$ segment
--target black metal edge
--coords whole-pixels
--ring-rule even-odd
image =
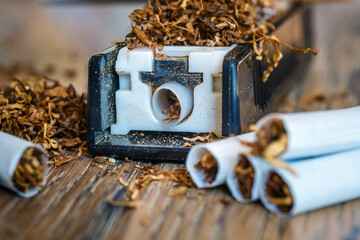
[[[223,88],[222,95],[223,93],[222,110],[222,136],[228,136],[232,134],[240,134],[241,131],[240,116],[239,97],[237,91],[237,66],[252,50],[248,47],[239,45],[226,54],[223,61],[223,76],[222,74],[223,82],[222,84]]]
[[[95,140],[95,132],[99,131],[103,131],[115,121],[115,111],[116,113],[115,105],[107,107],[106,102],[115,101],[115,92],[119,87],[118,79],[115,70],[115,66],[117,55],[121,47],[113,46],[96,55],[92,56],[89,61],[88,86],[88,149],[91,154],[96,145]],[[105,99],[101,96],[106,94]],[[104,80],[108,80],[108,82],[104,82]],[[112,113],[112,117],[108,112]],[[107,61],[111,59],[113,61]],[[100,77],[105,76],[107,77]]]
[[[112,145],[110,144],[98,144],[91,146],[91,150],[90,153],[93,155],[100,155],[112,157],[121,159],[127,157],[132,160],[151,161],[174,162],[182,162],[185,160],[190,148],[178,147],[180,148],[172,148],[156,146],[153,147],[137,145],[139,146]]]

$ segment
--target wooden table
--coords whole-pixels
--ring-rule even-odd
[[[238,203],[231,197],[228,189],[224,187],[207,190],[190,189],[188,195],[171,197],[167,195],[177,184],[170,181],[153,182],[140,196],[141,206],[135,209],[112,206],[106,201],[110,198],[118,202],[125,197],[125,189],[117,180],[118,175],[128,183],[140,173],[134,166],[139,162],[126,162],[102,168],[94,166],[90,157],[83,158],[55,168],[51,166],[47,185],[38,195],[30,199],[22,199],[6,189],[0,188],[0,239],[193,239],[351,239],[360,238],[360,199],[319,210],[291,218],[280,218],[271,214],[258,202],[246,205]],[[360,87],[358,78],[345,82],[332,82],[319,77],[315,63],[303,83],[299,83],[290,94],[287,101],[279,107],[280,111],[314,110],[347,107],[357,105]],[[171,164],[160,164],[161,171],[169,171],[184,166]],[[201,195],[206,193],[201,201],[196,197]],[[109,174],[108,171],[114,171],[116,176]],[[292,101],[300,98],[302,101]]]

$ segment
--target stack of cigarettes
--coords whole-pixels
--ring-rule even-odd
[[[286,216],[291,216],[354,199],[360,198],[360,106],[349,109],[287,114],[271,114],[266,116],[257,123],[257,133],[250,133],[207,144],[196,145],[189,153],[186,164],[191,176],[198,187],[213,187],[226,183],[235,199],[240,202],[247,203],[260,199],[266,208],[277,215]]]
[[[38,193],[39,190],[45,185],[48,171],[47,163],[48,159],[41,146],[0,131],[0,185],[1,185],[15,192],[22,197],[31,197]]]

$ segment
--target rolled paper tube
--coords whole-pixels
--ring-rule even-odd
[[[242,144],[241,145],[241,141],[253,142],[255,139],[255,133],[248,133],[236,137],[232,137],[221,140],[214,142],[202,144],[198,144],[191,149],[187,157],[186,162],[186,166],[194,182],[198,188],[205,188],[214,187],[226,183],[226,178],[231,172],[236,164],[240,154],[245,153],[250,151],[250,148]],[[204,171],[198,169],[194,166],[202,159],[202,157],[209,153],[216,159],[218,165],[215,179],[210,183],[206,178]]]
[[[297,159],[344,151],[360,147],[360,107],[355,107],[347,109],[299,113],[274,114],[270,114],[259,120],[257,126],[259,129],[264,126],[269,125],[275,120],[278,119],[282,120],[287,136],[287,146],[285,151],[278,157],[285,160]]]
[[[260,196],[261,200],[267,209],[276,214],[284,216],[291,216],[350,200],[355,199],[360,197],[360,176],[359,172],[360,166],[360,149],[359,149],[313,158],[290,162],[290,166],[298,173],[298,177],[283,168],[272,168],[265,172],[261,182]]]
[[[247,190],[252,194],[248,197],[244,196],[243,192],[241,191],[239,179],[236,176],[235,166],[228,176],[227,175],[226,183],[232,195],[238,202],[245,203],[249,203],[255,201],[259,199],[259,195],[261,184],[261,179],[263,175],[270,167],[268,163],[261,158],[252,156],[243,156],[249,163],[254,174],[251,186],[251,188]],[[235,165],[239,162],[241,158],[238,158]]]
[[[37,194],[41,187],[45,185],[47,176],[48,169],[47,164],[48,159],[44,153],[42,147],[38,145],[14,136],[0,131],[0,184],[5,187],[15,192],[19,195],[23,197],[31,197]],[[42,172],[43,176],[43,181],[36,186],[29,188],[27,192],[22,191],[17,187],[12,179],[18,164],[22,158],[26,150],[32,148],[34,149],[33,154],[35,154],[41,165],[44,165]]]

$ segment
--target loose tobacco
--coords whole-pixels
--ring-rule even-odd
[[[263,81],[266,82],[270,74],[278,65],[282,57],[281,49],[281,45],[285,46],[291,49],[295,52],[300,52],[304,53],[311,52],[316,55],[320,52],[309,49],[298,49],[280,41],[277,37],[270,33],[270,29],[275,29],[268,12],[274,12],[272,8],[272,1],[266,0],[260,0],[256,1],[248,0],[195,0],[191,1],[185,0],[174,1],[164,0],[149,0],[148,5],[141,9],[137,9],[132,12],[129,17],[132,23],[133,30],[125,37],[125,42],[129,50],[147,46],[151,48],[155,56],[160,55],[155,51],[161,51],[164,46],[229,46],[233,44],[252,44],[253,48],[258,60],[264,60],[269,64],[263,75]],[[271,46],[274,51],[270,54]]]
[[[75,159],[81,156],[84,150],[86,142],[86,114],[87,104],[85,95],[78,96],[72,84],[66,88],[62,86],[56,81],[38,77],[27,77],[23,79],[16,78],[2,91],[0,91],[0,130],[43,146],[50,159],[50,162],[56,166]],[[63,149],[75,150],[77,153],[76,157],[70,156],[65,156]]]

